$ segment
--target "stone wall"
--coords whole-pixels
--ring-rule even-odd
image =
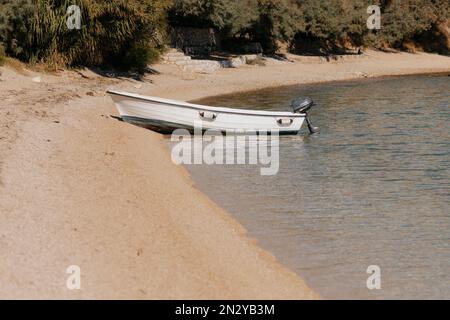
[[[177,27],[173,27],[170,33],[171,43],[173,47],[183,50],[186,53],[190,55],[208,55],[210,52],[220,48],[220,40],[218,35],[213,28],[199,28]]]

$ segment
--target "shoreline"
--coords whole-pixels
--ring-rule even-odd
[[[287,88],[295,86],[304,86],[325,85],[353,83],[363,82],[370,81],[382,81],[387,79],[391,79],[407,77],[424,76],[446,76],[450,77],[450,69],[449,71],[431,72],[422,72],[403,74],[382,75],[364,78],[351,78],[339,80],[333,80],[304,83],[284,85],[264,87],[259,88],[251,90],[243,91],[242,93],[248,93],[258,92],[258,91],[271,89],[273,90]],[[207,99],[224,96],[230,95],[236,93],[241,93],[240,91],[237,92],[221,94],[203,97],[187,101],[191,103],[196,103],[200,102],[205,99]]]
[[[127,299],[312,299],[321,298],[309,288],[300,277],[280,264],[270,253],[258,247],[256,240],[249,238],[244,228],[229,214],[214,203],[194,186],[187,170],[171,163],[169,151],[161,135],[117,121],[109,116],[117,114],[111,101],[104,93],[105,89],[114,88],[175,99],[196,100],[212,96],[286,85],[313,84],[334,81],[367,79],[364,74],[387,76],[410,75],[441,70],[446,73],[450,71],[450,57],[425,54],[404,54],[370,53],[376,57],[365,57],[356,61],[282,64],[226,70],[210,75],[186,75],[173,66],[163,65],[154,66],[163,73],[151,76],[143,83],[126,79],[108,79],[87,71],[87,79],[72,72],[55,75],[40,74],[30,71],[23,75],[2,66],[0,90],[4,98],[0,103],[1,120],[0,125],[0,208],[4,221],[0,228],[0,264],[0,298]],[[82,272],[82,291],[70,291],[65,286],[67,265],[80,265]],[[404,58],[407,64],[422,62],[422,66],[388,68],[399,63]],[[310,72],[314,75],[299,76],[300,71]],[[42,77],[40,82],[30,81],[38,75]],[[328,79],[333,71],[335,79]]]
[[[348,56],[336,61],[326,62],[317,57],[289,56],[295,62],[270,62],[265,67],[245,66],[235,69],[223,69],[213,74],[194,74],[182,72],[174,66],[166,65],[156,65],[155,69],[162,71],[163,75],[160,82],[161,75],[154,75],[155,87],[141,88],[132,90],[138,93],[151,95],[158,94],[159,96],[187,101],[199,100],[204,98],[242,92],[255,91],[262,89],[306,84],[311,85],[322,83],[383,78],[382,77],[436,74],[448,74],[450,70],[450,57],[424,53],[390,53],[368,50],[366,54],[359,56]],[[169,82],[171,87],[165,87]],[[200,85],[203,90],[197,90]]]

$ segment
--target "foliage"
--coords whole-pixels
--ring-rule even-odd
[[[174,5],[170,12],[170,21],[172,25],[180,26],[201,27],[211,27],[217,29],[225,40],[233,39],[239,38],[240,42],[245,36],[250,40],[260,42],[266,52],[272,52],[276,50],[276,41],[287,41],[294,36],[295,32],[293,17],[292,13],[290,12],[293,8],[290,0],[175,0]]]
[[[157,57],[164,44],[162,36],[164,28],[164,19],[166,10],[170,3],[166,0],[59,0],[0,0],[0,41],[4,43],[8,54],[28,62],[48,62],[65,65],[111,65],[124,68],[141,70],[146,64]],[[75,4],[81,8],[82,19],[81,30],[70,30],[67,26],[67,7]]]
[[[224,34],[231,35],[249,27],[257,14],[257,0],[174,0],[173,5],[170,10],[169,16],[170,24],[178,26],[201,27],[211,27],[221,31]]]
[[[258,0],[258,17],[249,30],[249,34],[254,41],[260,42],[263,48],[266,53],[274,53],[278,48],[278,41],[288,41],[293,38],[297,30],[295,24],[296,10],[297,8],[288,0]]]
[[[172,25],[203,27],[212,27],[217,29],[227,41],[241,41],[243,37],[261,43],[266,53],[274,52],[277,48],[277,44],[281,41],[291,43],[302,51],[316,51],[325,52],[334,51],[351,46],[373,46],[377,47],[386,46],[398,47],[422,34],[433,35],[428,30],[437,29],[437,25],[449,19],[449,11],[448,0],[385,0],[379,1],[382,13],[382,30],[369,30],[365,24],[369,15],[367,11],[368,6],[377,3],[371,0],[247,0],[243,1],[235,0],[175,0],[174,5],[171,10],[170,19]]]
[[[366,10],[368,6],[374,3],[373,1],[361,0],[297,0],[296,4],[300,11],[297,27],[298,31],[294,43],[296,47],[304,50],[313,49],[320,49],[326,52],[350,46],[365,46],[401,48],[405,43],[413,41],[416,37],[427,32],[432,29],[436,29],[437,25],[449,19],[449,11],[448,0],[387,0],[379,2],[382,14],[381,19],[382,25],[381,30],[369,30],[366,26],[366,22],[369,15]]]
[[[441,22],[450,18],[449,11],[448,0],[424,0],[420,1],[414,0],[391,0],[388,5],[384,7],[383,22],[383,27],[380,31],[377,40],[379,44],[385,44],[394,47],[401,47],[404,42],[412,40],[416,36],[428,31]]]
[[[274,53],[282,41],[298,51],[330,52],[344,48],[364,46],[401,48],[411,43],[432,44],[429,48],[439,52],[448,52],[446,37],[444,27],[450,18],[450,7],[447,0],[323,0],[0,0],[0,44],[8,55],[26,62],[43,62],[54,65],[70,66],[83,65],[89,66],[106,65],[132,70],[143,70],[148,63],[157,60],[164,47],[167,21],[173,26],[206,27],[214,28],[219,32],[224,43],[232,43],[243,47],[250,42],[259,42],[266,53]],[[368,30],[365,23],[368,17],[367,6],[379,2],[382,13],[382,30]],[[69,30],[66,25],[68,5],[80,5],[82,16],[82,30]]]

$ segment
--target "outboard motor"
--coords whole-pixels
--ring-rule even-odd
[[[312,99],[308,97],[301,97],[294,99],[291,103],[291,109],[292,107],[294,113],[306,114],[305,115],[306,120],[308,127],[308,128],[311,134],[317,133],[321,130],[320,129],[319,127],[314,127],[309,116],[308,111],[315,105]]]

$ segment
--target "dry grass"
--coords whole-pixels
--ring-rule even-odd
[[[5,65],[14,70],[20,74],[25,75],[26,73],[26,69],[27,65],[19,60],[14,58],[9,57],[5,57],[4,60],[4,65]]]

